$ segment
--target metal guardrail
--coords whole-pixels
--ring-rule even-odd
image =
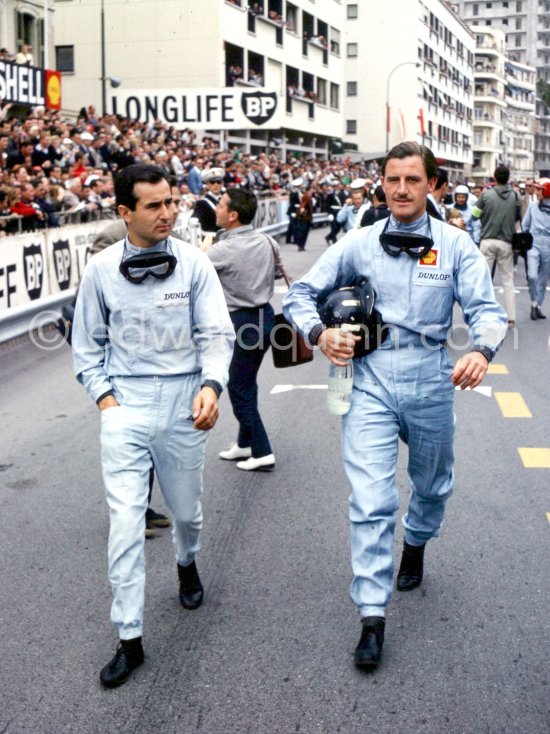
[[[41,299],[34,305],[27,305],[17,308],[10,309],[4,314],[0,315],[0,344],[16,338],[28,333],[38,332],[42,334],[42,343],[44,329],[56,323],[61,316],[61,308],[72,301],[76,293],[74,288],[55,295]],[[275,237],[285,234],[288,228],[288,220],[263,227],[259,230]],[[192,244],[197,245],[200,235],[198,228],[190,222],[188,230]],[[318,213],[313,215],[313,224],[316,225],[328,223],[327,214]]]

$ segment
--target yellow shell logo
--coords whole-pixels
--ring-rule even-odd
[[[53,75],[48,79],[47,88],[47,96],[52,106],[58,106],[60,102],[61,89],[60,86],[59,78],[57,75]]]
[[[437,252],[438,251],[432,250],[426,254],[421,260],[421,264],[426,265],[435,265],[437,261]]]

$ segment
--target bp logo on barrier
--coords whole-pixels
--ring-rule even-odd
[[[25,283],[26,289],[30,299],[35,300],[41,297],[44,272],[44,262],[41,245],[37,244],[32,244],[23,248],[23,260]]]
[[[241,102],[242,109],[246,117],[255,125],[261,125],[266,123],[272,118],[276,111],[277,107],[277,95],[275,92],[271,93],[255,92],[251,93],[242,93]]]
[[[59,286],[60,290],[66,290],[70,288],[72,267],[71,256],[68,240],[58,240],[53,243],[53,259],[57,282]]]

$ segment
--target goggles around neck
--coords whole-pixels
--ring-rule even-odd
[[[397,257],[403,252],[415,259],[420,259],[426,255],[432,248],[434,243],[431,234],[431,226],[429,216],[428,218],[429,236],[408,232],[393,231],[389,232],[386,231],[390,222],[389,217],[379,238],[384,251],[392,257]]]
[[[157,252],[149,252],[145,251],[129,257],[125,259],[127,248],[125,242],[124,247],[123,257],[120,263],[119,269],[122,275],[131,283],[138,284],[144,281],[149,275],[160,280],[164,280],[173,274],[177,264],[177,259],[173,254],[169,246],[169,251]]]

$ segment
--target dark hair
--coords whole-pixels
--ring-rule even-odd
[[[379,202],[384,203],[386,203],[386,196],[382,186],[378,185],[375,189],[373,193],[373,195],[377,198]]]
[[[444,185],[449,183],[448,174],[447,170],[440,168],[439,167],[437,175],[437,180],[435,188],[437,190],[441,188]]]
[[[403,159],[412,156],[418,156],[422,159],[427,177],[429,179],[437,177],[438,173],[437,165],[433,153],[427,146],[421,145],[413,141],[407,141],[399,144],[393,147],[387,154],[382,163],[382,176],[384,176],[387,163],[392,159]]]
[[[237,212],[240,223],[244,225],[250,224],[254,218],[258,207],[257,199],[254,193],[239,188],[229,187],[225,193],[228,198],[228,210]]]
[[[168,183],[168,178],[163,169],[157,166],[148,164],[133,164],[122,169],[116,176],[114,182],[115,197],[117,206],[122,205],[133,211],[135,210],[138,199],[134,193],[134,186],[138,183],[142,183],[157,184],[163,180]]]
[[[504,185],[508,183],[510,175],[510,169],[506,166],[501,164],[496,167],[494,173],[494,177],[497,183],[497,184]]]

